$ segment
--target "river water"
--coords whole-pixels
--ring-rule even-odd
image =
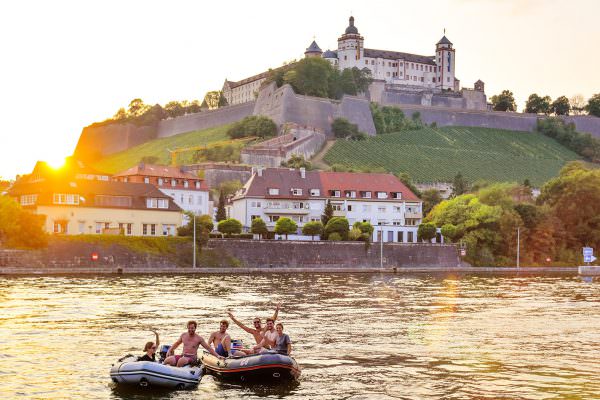
[[[523,276],[334,274],[302,275],[195,276],[27,277],[0,277],[0,394],[1,398],[88,399],[140,399],[144,398],[195,399],[279,398],[302,399],[580,399],[600,398],[600,282],[585,282],[574,276]],[[230,309],[248,324],[254,316],[268,317],[278,301],[284,303],[279,316],[293,342],[293,354],[303,369],[299,383],[282,387],[242,387],[221,383],[206,375],[196,390],[176,392],[156,392],[119,389],[109,379],[110,364],[126,353],[142,354],[143,343],[154,339],[148,328],[157,328],[163,343],[171,343],[184,331],[187,319],[198,320],[198,332],[206,338]],[[250,336],[235,326],[230,327],[231,336],[250,341]]]

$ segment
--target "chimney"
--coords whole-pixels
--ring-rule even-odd
[[[301,178],[305,179],[306,177],[306,171],[304,167],[302,167],[301,169],[300,167],[300,172]]]

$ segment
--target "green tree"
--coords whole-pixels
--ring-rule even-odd
[[[262,138],[271,137],[277,135],[277,125],[270,118],[263,116],[248,116],[234,124],[228,129],[227,134],[233,139],[253,136]]]
[[[588,101],[587,105],[585,106],[585,110],[588,114],[593,116],[600,117],[600,93],[597,93],[592,96]]]
[[[570,107],[574,115],[579,115],[583,114],[585,109],[586,103],[584,98],[582,94],[577,94],[573,96],[569,99],[569,101]]]
[[[226,235],[240,234],[242,230],[242,226],[241,222],[234,218],[231,218],[220,221],[217,226],[218,231]]]
[[[281,235],[285,235],[287,241],[288,238],[288,234],[293,234],[297,233],[298,227],[295,221],[287,217],[283,217],[278,219],[275,226],[275,233]]]
[[[420,197],[423,202],[423,215],[427,215],[431,210],[436,205],[442,201],[442,197],[437,189],[429,189],[422,192]]]
[[[513,93],[508,90],[503,90],[499,95],[495,95],[491,97],[491,101],[493,106],[493,111],[516,111],[517,108]]]
[[[332,241],[342,241],[343,239],[341,235],[339,233],[335,232],[329,235],[327,240]]]
[[[223,95],[222,91],[210,91],[205,94],[204,101],[210,110],[211,109],[216,109],[221,107],[227,105],[227,102]]]
[[[356,221],[353,225],[354,228],[358,228],[363,234],[367,234],[370,238],[372,236],[374,229],[370,222],[366,222]]]
[[[417,235],[417,236],[421,241],[425,241],[430,242],[431,240],[432,239],[436,237],[436,227],[434,224],[430,223],[421,223],[418,228]]]
[[[359,228],[355,227],[354,227],[349,231],[348,236],[348,240],[353,241],[361,240],[363,234]]]
[[[459,173],[454,177],[453,184],[453,189],[452,196],[457,196],[461,195],[469,191],[468,183],[459,171]]]
[[[219,222],[225,220],[227,217],[225,207],[225,196],[223,191],[221,189],[219,197],[219,203],[218,208],[216,214],[216,220]]]
[[[459,232],[456,226],[452,224],[446,224],[441,227],[441,233],[443,237],[447,240],[451,242],[454,242],[457,237],[459,236]]]
[[[346,138],[354,136],[358,133],[358,125],[350,123],[347,119],[343,118],[337,118],[331,123],[331,128],[333,133],[336,138]]]
[[[242,188],[241,180],[233,179],[235,180],[229,180],[221,182],[218,186],[218,188],[212,189],[211,193],[213,200],[222,193],[227,198],[233,196],[238,190]]]
[[[185,114],[185,110],[182,104],[178,101],[169,101],[164,107],[164,109],[168,117],[172,118],[184,115]]]
[[[296,93],[312,96],[323,97],[328,97],[329,91],[328,83],[331,75],[334,69],[330,62],[324,59],[315,57],[310,57],[301,60],[295,64],[294,69],[285,73],[283,78],[285,83],[289,83],[294,89]]]
[[[260,235],[262,239],[268,232],[267,226],[263,219],[259,217],[252,219],[251,226],[251,233]]]
[[[146,112],[150,107],[150,106],[144,103],[142,99],[138,98],[132,100],[129,104],[127,112],[129,117],[136,117],[140,116]]]
[[[329,220],[325,226],[324,231],[325,235],[328,237],[333,233],[339,234],[342,240],[346,240],[348,236],[349,228],[349,224],[347,219],[343,217],[334,217]]]
[[[310,235],[314,241],[314,235],[321,235],[323,231],[323,224],[319,221],[310,221],[312,222],[308,222],[303,226],[302,230],[302,234],[307,236]]]
[[[330,200],[328,200],[324,209],[324,212],[321,217],[321,221],[323,226],[326,226],[330,219],[333,218],[334,211]]]
[[[556,115],[569,115],[569,114],[571,110],[571,106],[569,100],[566,96],[560,96],[554,100],[551,105],[551,112],[555,114]]]
[[[196,221],[196,242],[198,246],[199,251],[208,243],[209,237],[210,232],[214,229],[214,224],[211,215],[201,215],[199,216],[195,215],[191,212],[187,211],[188,212],[184,212],[188,218],[188,223],[185,225],[177,229],[178,236],[186,236],[188,237],[193,236],[194,226],[194,218]]]
[[[309,170],[313,167],[309,161],[305,160],[303,156],[295,154],[290,157],[290,159],[286,161],[282,161],[281,165],[282,167],[295,168],[293,169],[306,168],[304,169]]]
[[[535,93],[530,95],[526,103],[525,113],[542,114],[549,114],[551,110],[551,98],[548,96],[541,97]]]
[[[36,214],[23,209],[18,203],[8,196],[0,196],[0,247],[15,248],[26,248],[33,249],[46,247],[48,236],[44,231],[45,216]]]

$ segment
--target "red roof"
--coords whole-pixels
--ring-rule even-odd
[[[373,192],[371,196],[371,200],[378,200],[374,192],[401,193],[401,199],[419,201],[420,199],[405,185],[396,177],[392,174],[380,173],[361,173],[339,172],[320,172],[320,177],[323,188],[325,192],[324,195],[329,196],[331,190],[340,190],[343,198],[344,191],[356,191],[357,198],[361,198],[359,192]]]
[[[201,189],[208,190],[208,189],[203,179],[189,172],[182,171],[180,167],[149,164],[141,163],[126,170],[113,175],[114,178],[132,176],[143,176],[167,178],[180,179],[185,179],[201,181]]]
[[[244,186],[243,197],[250,197],[278,198],[293,199],[306,199],[310,198],[310,189],[318,189],[321,194],[322,190],[318,174],[316,171],[306,171],[303,179],[300,170],[285,168],[265,168],[258,174],[256,172]],[[292,189],[302,189],[302,195],[292,195]],[[278,189],[279,194],[269,194],[269,189]]]

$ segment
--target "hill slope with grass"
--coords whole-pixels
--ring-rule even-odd
[[[217,127],[198,131],[194,131],[163,138],[152,140],[118,153],[109,156],[94,164],[94,167],[101,171],[109,173],[117,173],[133,166],[140,162],[143,157],[157,157],[156,163],[166,165],[170,164],[170,155],[167,149],[171,150],[196,146],[214,144],[221,141],[225,141],[230,139],[226,133],[230,125],[224,125]],[[178,164],[189,163],[193,162],[194,152],[191,151],[182,153],[178,157]],[[235,147],[243,147],[241,144]]]
[[[338,140],[324,157],[324,161],[331,166],[336,165],[353,170],[383,170],[395,173],[407,172],[415,182],[433,182],[440,181],[451,182],[458,171],[471,182],[481,179],[492,181],[509,181],[522,182],[528,178],[534,185],[538,186],[557,174],[561,167],[568,161],[580,159],[578,155],[564,147],[556,141],[539,133],[510,131],[497,129],[466,127],[444,127],[442,128],[425,128],[378,135],[361,141]]]

